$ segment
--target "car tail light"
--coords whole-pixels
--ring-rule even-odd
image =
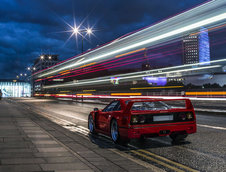
[[[184,113],[180,113],[179,115],[179,119],[183,121],[188,121],[192,120],[194,116],[192,112],[186,112]]]
[[[137,124],[138,122],[138,117],[136,115],[132,115],[134,116],[131,116],[131,124]]]
[[[132,115],[131,118],[131,124],[144,124],[146,120],[146,117],[143,115]]]
[[[188,121],[189,120],[193,119],[193,114],[191,112],[187,112],[189,113],[186,113]]]

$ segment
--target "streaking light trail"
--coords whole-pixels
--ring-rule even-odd
[[[78,82],[74,82],[70,83],[60,84],[48,86],[47,86],[42,87],[46,89],[50,88],[63,87],[72,86],[76,86],[90,84],[101,83],[106,82],[110,82],[112,77],[114,77],[115,76],[111,76],[110,78],[105,79],[98,79],[96,78],[95,80],[93,79],[82,80]],[[149,74],[149,75],[154,76],[165,74],[176,73],[182,72],[195,71],[202,70],[206,69],[217,68],[221,67],[221,65],[212,65],[214,66],[209,66],[193,68],[177,70],[162,72],[158,72]],[[120,80],[130,79],[135,78],[141,78],[145,76],[148,76],[148,74],[144,74],[132,75],[132,74],[129,76],[121,77],[120,75]]]
[[[39,78],[67,69],[71,69],[81,65],[85,65],[94,61],[98,61],[105,58],[106,59],[123,53],[127,53],[128,51],[132,51],[135,49],[144,48],[152,44],[156,44],[173,39],[181,37],[185,33],[194,31],[200,28],[200,27],[204,27],[208,28],[210,24],[214,25],[226,19],[225,6],[225,2],[221,1],[211,1],[211,2],[195,8],[186,12],[164,21],[153,26],[147,28],[138,32],[125,37],[114,41],[107,45],[89,52],[78,57],[79,58],[86,58],[82,61],[78,61],[72,62],[76,59],[69,60],[67,64],[63,63],[64,66],[59,65],[49,69],[38,74],[35,76]],[[158,32],[152,29],[159,27],[162,25],[166,25],[167,23],[169,24],[167,27],[163,28]],[[170,23],[172,22],[176,23],[178,19],[178,24],[171,26]],[[187,13],[192,14],[194,18],[190,17],[192,16],[187,17]],[[211,8],[215,8],[218,7],[218,10],[214,10]]]

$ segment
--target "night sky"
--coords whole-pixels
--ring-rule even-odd
[[[43,53],[52,54],[58,54],[61,60],[67,59],[81,52],[81,36],[76,44],[75,36],[68,40],[71,34],[69,25],[73,25],[75,19],[77,25],[81,25],[85,27],[92,27],[95,31],[94,35],[84,41],[84,50],[95,47],[110,41],[130,32],[152,24],[200,4],[206,0],[1,0],[0,7],[0,79],[14,79],[18,74],[26,72],[26,68],[32,65],[35,59]]]

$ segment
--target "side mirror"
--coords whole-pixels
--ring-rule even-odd
[[[99,110],[98,108],[94,108],[94,110],[95,112]]]

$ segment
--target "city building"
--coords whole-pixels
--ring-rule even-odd
[[[4,79],[0,79],[0,89],[2,93],[2,97],[30,97],[31,95],[31,87],[30,83],[29,83],[22,81],[16,80]]]
[[[200,32],[186,36],[183,40],[183,64],[192,64],[197,63],[206,62],[207,65],[210,60],[210,49],[209,42],[208,29],[204,28],[203,27],[200,31]]]
[[[34,70],[35,68],[34,73],[41,70],[45,69],[54,65],[55,65],[61,61],[58,59],[58,55],[42,54],[44,55],[42,55],[35,60],[33,67]]]
[[[44,54],[42,55],[35,60],[33,67],[32,73],[34,73],[47,68],[52,66],[55,65],[61,61],[58,59],[58,55]],[[41,81],[43,80],[36,82],[35,83],[32,77],[32,93],[33,95],[35,91],[41,91],[41,86],[47,82],[48,81]]]

